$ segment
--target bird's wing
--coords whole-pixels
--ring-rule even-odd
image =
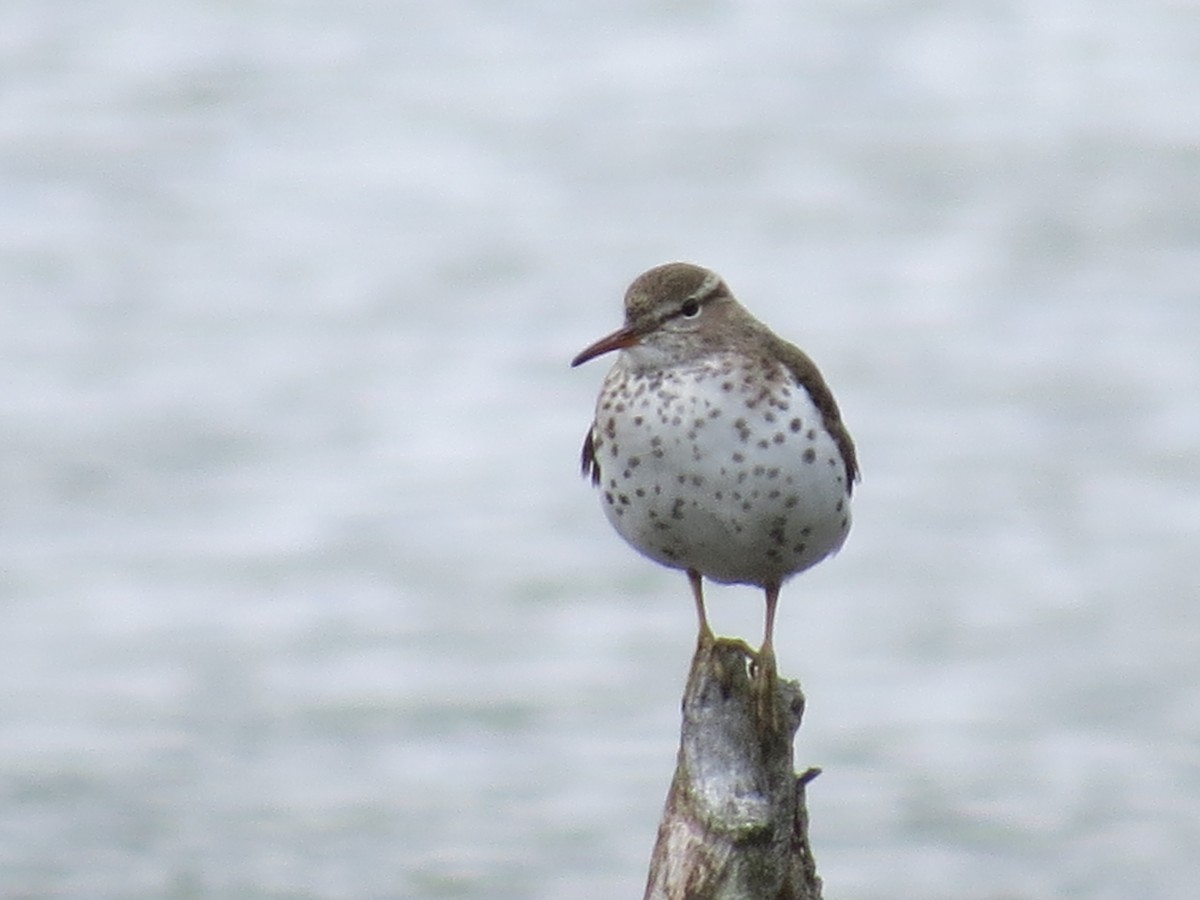
[[[593,485],[599,485],[601,481],[600,467],[595,452],[593,429],[589,427],[583,443],[581,455],[581,471],[583,476],[591,479]]]
[[[860,480],[860,471],[855,447],[852,439],[842,420],[837,402],[815,363],[800,349],[780,339],[780,343],[785,344],[786,349],[778,354],[795,382],[804,388],[821,414],[825,428],[835,441],[845,464],[847,493],[851,492],[855,483]]]

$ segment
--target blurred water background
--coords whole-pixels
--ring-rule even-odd
[[[716,267],[756,314],[814,355],[837,392],[864,463],[854,530],[842,554],[787,586],[776,637],[783,673],[802,679],[810,701],[796,762],[826,769],[809,791],[814,847],[828,898],[1193,898],[1200,871],[1200,410],[1200,19],[1193,4],[1162,2],[579,2],[284,2],[11,0],[0,13],[0,890],[4,898],[639,898],[676,747],[679,700],[695,630],[686,582],[621,545],[577,471],[577,454],[605,364],[569,370],[570,356],[619,322],[622,290],[641,269],[675,258]],[[709,594],[717,630],[758,639],[763,606],[756,590],[724,587]]]

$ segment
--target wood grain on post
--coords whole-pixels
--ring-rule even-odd
[[[755,654],[743,641],[721,638],[698,644],[684,695],[682,732],[676,770],[666,802],[651,863],[644,900],[821,900],[821,885],[809,845],[805,787],[820,770],[811,769],[798,776],[793,770],[792,744],[804,709],[804,699],[797,682],[751,677],[749,669]]]

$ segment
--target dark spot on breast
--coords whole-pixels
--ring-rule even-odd
[[[784,443],[786,439],[785,435],[781,432],[777,432],[773,437],[773,443],[778,444]]]
[[[732,461],[736,463],[740,463],[744,462],[745,458],[743,454],[739,452],[735,452],[732,456]]]
[[[799,543],[794,545],[792,549],[794,553],[799,554],[803,554],[807,548],[805,543]]]
[[[683,520],[683,511],[685,504],[685,500],[682,498],[676,498],[672,505],[671,514],[672,518],[678,520]]]
[[[807,447],[803,453],[802,458],[805,463],[811,463],[815,462],[816,456],[815,450],[811,447]]]
[[[801,418],[793,418],[790,423],[789,427],[793,433],[797,433],[803,428],[803,424]]]

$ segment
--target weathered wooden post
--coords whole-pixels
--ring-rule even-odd
[[[682,704],[683,719],[677,765],[658,831],[645,894],[646,900],[821,900],[821,889],[807,835],[806,785],[820,772],[817,768],[794,774],[792,745],[805,705],[798,682],[751,677],[754,652],[741,640],[720,638],[699,643],[693,660]]]

